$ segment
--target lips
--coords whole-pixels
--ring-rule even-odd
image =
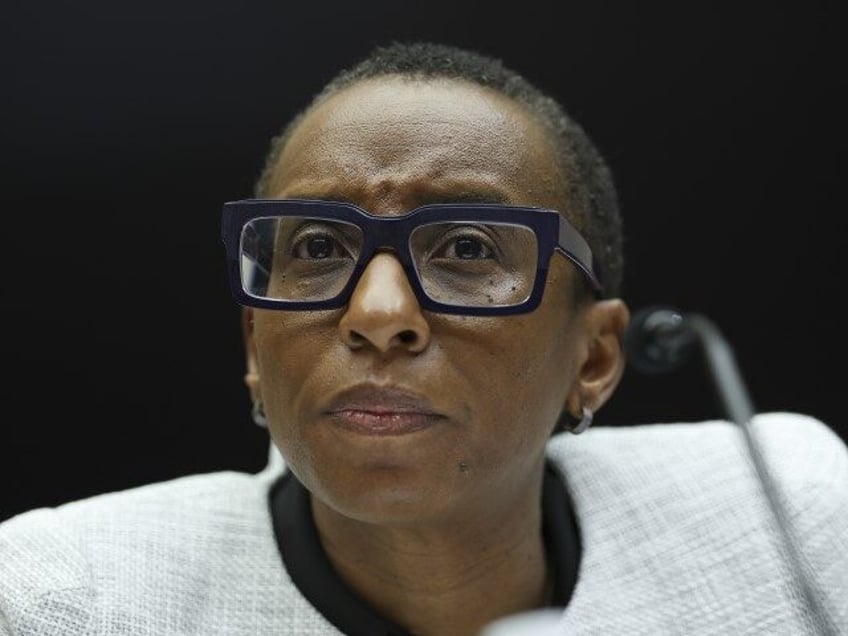
[[[445,415],[441,413],[423,396],[404,389],[367,384],[353,387],[342,392],[333,398],[325,412],[337,425],[353,432],[371,435],[399,435],[411,433],[428,428],[445,419]]]

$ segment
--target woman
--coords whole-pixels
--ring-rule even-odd
[[[268,427],[272,443],[269,467],[256,476],[227,473],[189,477],[21,515],[0,526],[0,627],[10,634],[476,634],[499,619],[542,608],[559,607],[558,633],[802,633],[816,624],[802,603],[736,428],[725,422],[585,430],[622,378],[628,309],[620,297],[621,229],[611,175],[589,139],[557,104],[494,59],[438,44],[386,46],[338,77],[274,141],[254,199],[225,204],[222,228],[236,297],[243,307],[248,385],[257,422]],[[756,420],[799,529],[811,531],[804,547],[826,614],[821,624],[842,628],[847,625],[845,557],[847,463],[845,447],[825,425],[800,415],[766,414]]]

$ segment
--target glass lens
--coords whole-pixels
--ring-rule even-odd
[[[349,281],[363,244],[362,231],[355,225],[340,221],[306,217],[258,217],[247,222],[242,230],[241,241],[241,281],[246,292],[255,297],[294,301],[317,301],[330,299],[338,295]]]
[[[529,297],[534,282],[537,265],[537,243],[534,231],[526,226],[501,223],[485,223],[453,221],[420,225],[410,235],[410,247],[416,269],[425,293],[435,301],[458,306],[510,306],[522,303]]]

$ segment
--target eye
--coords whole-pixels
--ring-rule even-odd
[[[292,253],[295,258],[310,260],[319,260],[335,258],[347,258],[351,256],[338,235],[331,228],[321,227],[305,227],[298,231],[292,242]]]
[[[453,250],[457,257],[461,259],[471,259],[484,258],[487,256],[485,247],[478,239],[467,237],[462,237],[453,242]]]
[[[319,259],[323,258],[327,258],[333,255],[335,244],[331,236],[315,236],[307,239],[300,244],[300,249],[298,255],[302,258],[306,257]]]
[[[433,253],[433,257],[438,258],[469,260],[489,259],[494,258],[495,250],[492,240],[484,231],[473,227],[463,227],[461,228],[454,228],[447,232],[440,238],[438,247]]]

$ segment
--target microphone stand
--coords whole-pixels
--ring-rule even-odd
[[[775,518],[804,599],[820,634],[828,636],[837,636],[836,628],[827,613],[815,589],[797,539],[794,533],[775,481],[761,452],[751,425],[755,411],[731,349],[718,328],[711,320],[700,314],[679,314],[666,310],[658,310],[668,315],[660,317],[666,323],[655,331],[653,346],[677,348],[690,346],[692,342],[691,333],[704,354],[707,367],[725,412],[730,420],[742,429],[747,448],[758,477]],[[669,358],[675,360],[682,359],[680,351],[673,351]]]

